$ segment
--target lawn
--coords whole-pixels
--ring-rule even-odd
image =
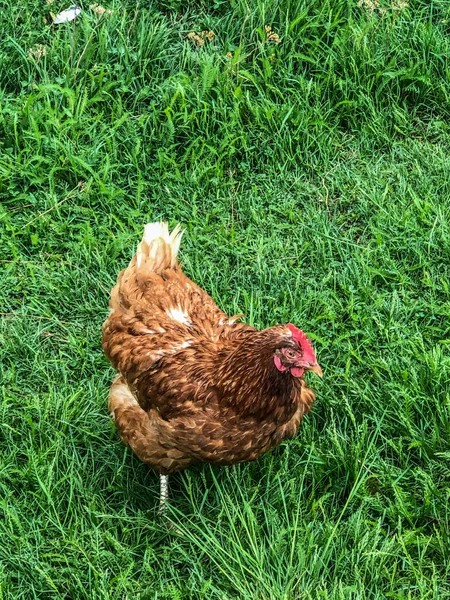
[[[1,262],[0,599],[141,600],[450,599],[450,5],[448,0],[309,0],[105,0],[105,13],[85,2],[77,22],[52,26],[50,16],[71,4],[62,0],[2,2],[0,17],[0,248]],[[196,467],[171,479],[171,518],[184,535],[168,531],[157,518],[158,478],[122,445],[108,415],[106,399],[113,372],[101,350],[101,325],[106,316],[109,291],[136,248],[145,222],[162,219],[186,228],[181,254],[186,273],[209,292],[224,309],[259,327],[292,321],[312,338],[325,377],[307,376],[319,398],[296,437],[254,463],[227,468]]]

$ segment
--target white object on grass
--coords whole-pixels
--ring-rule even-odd
[[[81,12],[81,8],[76,5],[71,5],[69,8],[64,10],[54,17],[53,24],[58,24],[71,21],[78,17]]]

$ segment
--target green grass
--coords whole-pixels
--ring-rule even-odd
[[[450,6],[447,0],[411,0],[406,8],[386,0],[372,13],[354,0],[278,0],[116,1],[104,5],[115,13],[99,20],[88,6],[75,25],[49,26],[49,6],[41,0],[3,3],[0,14],[0,149],[1,347],[2,386],[0,444],[0,598],[29,600],[224,599],[450,599],[450,133]],[[120,443],[107,413],[106,396],[113,373],[100,349],[101,325],[107,314],[108,292],[135,249],[145,222],[160,218],[187,228],[181,253],[186,272],[230,313],[245,312],[248,321],[261,327],[291,320],[310,334],[325,374],[323,381],[311,377],[318,399],[297,437],[254,463],[225,469],[199,466],[171,479],[171,517],[185,536],[168,532],[156,519],[158,479]],[[214,30],[214,39],[198,48],[186,37],[190,31]],[[266,43],[266,23],[281,37],[278,45]],[[46,47],[46,56],[28,55],[38,43]],[[54,13],[71,3],[54,0]]]

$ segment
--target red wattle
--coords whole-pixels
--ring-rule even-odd
[[[301,377],[304,373],[304,369],[300,367],[294,367],[290,369],[291,374],[295,377]]]

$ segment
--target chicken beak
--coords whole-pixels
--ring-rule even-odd
[[[312,371],[317,374],[321,379],[323,375],[323,373],[321,367],[316,362],[316,364],[309,368],[308,370]]]

